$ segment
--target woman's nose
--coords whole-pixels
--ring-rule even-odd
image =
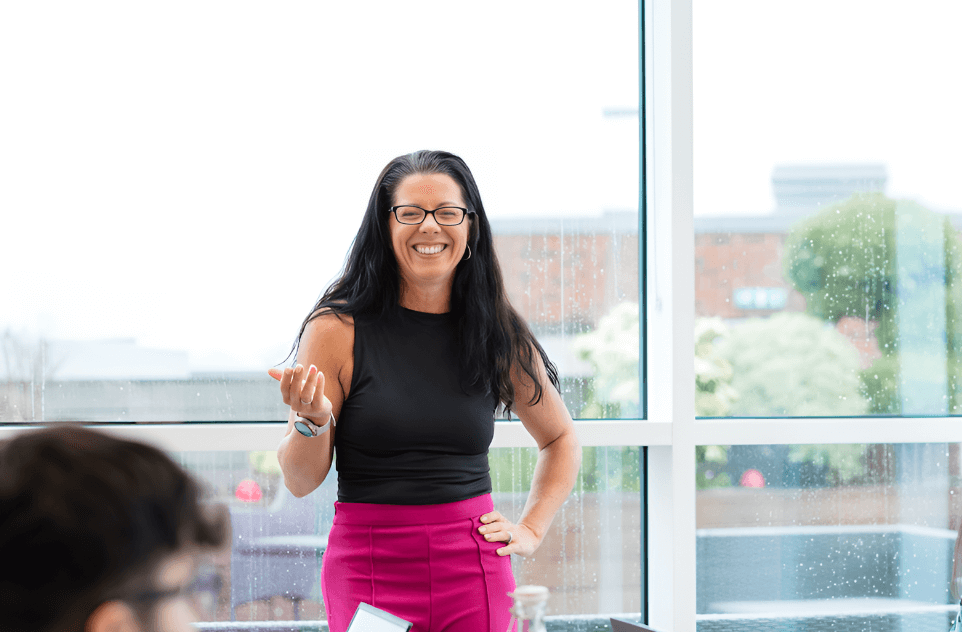
[[[419,226],[422,231],[434,232],[438,232],[440,229],[439,224],[437,223],[433,213],[427,213],[424,219]]]

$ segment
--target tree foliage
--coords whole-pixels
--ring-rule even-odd
[[[905,341],[905,332],[899,332],[899,309],[921,286],[944,286],[945,304],[931,307],[944,310],[944,332],[940,324],[930,335],[945,339],[947,360],[950,412],[962,410],[962,388],[957,369],[962,363],[962,244],[947,217],[930,211],[911,201],[898,201],[875,193],[855,195],[823,210],[793,227],[786,240],[783,263],[786,277],[805,298],[807,314],[834,323],[846,315],[878,323],[875,331],[882,357],[862,373],[863,394],[870,403],[869,413],[896,414],[901,413],[901,348]],[[899,240],[912,246],[910,260],[898,262]]]
[[[752,319],[732,328],[719,345],[719,351],[732,367],[731,387],[739,394],[730,411],[733,416],[771,417],[794,416],[839,416],[865,414],[868,405],[860,392],[858,353],[848,339],[822,320],[802,313],[780,313],[766,319]]]
[[[737,392],[731,385],[733,370],[731,364],[718,350],[717,342],[725,337],[729,331],[720,318],[700,318],[695,321],[695,415],[701,417],[723,417],[730,413],[732,405],[738,398]]]
[[[845,316],[853,316],[875,321],[881,326],[875,331],[881,346],[898,344],[893,330],[896,306],[897,270],[895,235],[896,231],[896,202],[879,194],[863,194],[853,196],[841,204],[829,207],[794,226],[787,237],[785,245],[784,264],[786,277],[806,299],[806,311],[815,317],[835,323]]]
[[[601,318],[595,330],[578,336],[573,346],[580,359],[589,362],[595,369],[586,407],[582,412],[583,417],[608,418],[631,417],[639,413],[639,385],[640,341],[639,332],[640,324],[638,303],[626,302],[615,306],[612,311]]]

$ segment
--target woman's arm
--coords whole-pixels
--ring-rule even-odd
[[[538,353],[534,353],[538,375],[543,391],[540,401],[533,405],[529,403],[535,390],[530,377],[518,369],[513,370],[512,377],[516,395],[515,412],[537,443],[539,452],[528,498],[518,523],[511,523],[496,511],[483,515],[480,520],[485,524],[480,529],[488,540],[508,542],[510,533],[510,543],[498,550],[499,555],[531,555],[541,543],[556,513],[572,490],[581,464],[581,448],[574,431],[573,422],[560,394],[548,379],[543,363]]]
[[[287,427],[278,449],[278,458],[287,488],[297,497],[304,497],[318,487],[325,479],[332,464],[335,428],[333,422],[326,432],[316,437],[305,437],[294,429],[294,422],[298,416],[306,417],[319,426],[326,424],[333,415],[337,420],[344,400],[348,396],[353,368],[353,322],[345,316],[343,321],[333,314],[325,314],[308,323],[301,338],[295,367],[285,369],[279,380],[283,401],[291,407]]]

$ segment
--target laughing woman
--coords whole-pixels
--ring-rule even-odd
[[[310,493],[323,482],[337,453],[338,501],[322,568],[322,591],[331,632],[344,632],[359,602],[366,602],[414,623],[416,632],[503,632],[510,616],[508,592],[515,588],[509,555],[530,555],[539,547],[554,516],[572,489],[582,455],[570,416],[560,396],[557,371],[520,316],[509,304],[477,185],[464,160],[444,151],[419,151],[393,159],[379,176],[341,276],[328,288],[304,322],[298,336],[296,365],[277,374],[284,402],[292,408],[278,454],[287,487],[298,497]],[[493,508],[488,456],[498,405],[517,414],[538,445],[539,453],[527,503],[516,523]]]

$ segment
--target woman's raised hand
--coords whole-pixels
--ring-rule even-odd
[[[332,403],[324,394],[325,378],[323,373],[319,371],[315,365],[311,365],[306,369],[301,363],[292,368],[288,367],[282,371],[274,368],[268,370],[269,375],[280,382],[280,389],[284,403],[288,405],[300,416],[310,418],[321,425],[327,422],[332,414]]]

